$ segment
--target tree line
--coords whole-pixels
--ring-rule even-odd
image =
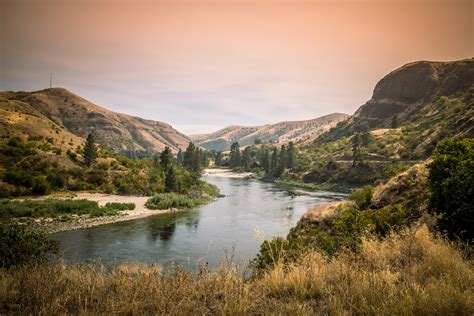
[[[274,147],[264,146],[248,146],[241,150],[238,142],[234,142],[231,146],[228,157],[224,157],[223,152],[217,152],[214,154],[216,166],[226,166],[238,170],[249,171],[253,169],[263,169],[266,178],[275,178],[281,176],[285,170],[294,168],[296,163],[296,151],[294,143],[290,141],[288,145],[283,145],[279,148],[275,146]]]

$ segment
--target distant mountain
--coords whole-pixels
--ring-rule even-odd
[[[393,124],[400,125],[415,123],[420,120],[420,116],[430,117],[442,110],[439,101],[439,97],[449,97],[463,95],[470,96],[467,92],[474,84],[474,58],[450,62],[440,62],[420,61],[407,64],[391,72],[378,82],[373,92],[372,98],[359,108],[346,122],[342,123],[328,135],[330,139],[336,139],[342,136],[347,136],[357,131],[380,128],[390,128]],[[474,126],[473,117],[466,116],[464,121],[460,121],[458,129],[472,135]],[[473,100],[464,100],[468,106],[472,106]]]
[[[63,133],[71,133],[80,137],[85,138],[90,132],[94,131],[97,142],[115,152],[140,151],[154,152],[161,151],[168,145],[175,153],[180,148],[185,148],[190,141],[188,137],[178,132],[168,124],[114,112],[94,104],[82,98],[63,88],[54,88],[31,92],[0,92],[0,110],[5,111],[7,106],[14,106],[17,113],[32,113],[42,119],[48,119]],[[41,134],[38,136],[47,136],[52,131],[35,130],[36,120],[27,121],[21,120],[14,124],[3,121],[3,129],[7,129],[14,135],[17,128],[33,134]],[[6,118],[2,116],[2,121]],[[41,135],[44,131],[45,135]]]
[[[282,122],[260,126],[253,126],[249,127],[243,126],[230,126],[210,134],[189,135],[189,137],[198,145],[206,149],[211,150],[225,151],[230,149],[232,142],[238,142],[242,146],[254,144],[255,140],[259,140],[263,143],[285,143],[291,141],[299,142],[314,139],[324,132],[335,126],[339,122],[348,118],[348,114],[334,113],[314,119],[301,121],[290,121]]]

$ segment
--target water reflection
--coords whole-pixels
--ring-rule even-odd
[[[147,230],[149,234],[149,240],[155,242],[158,240],[165,243],[171,240],[176,231],[177,226],[182,225],[188,228],[189,232],[197,229],[199,222],[199,218],[198,213],[192,212],[176,212],[178,213],[165,214],[158,216],[146,218],[146,222]]]
[[[159,215],[137,220],[122,222],[74,231],[58,233],[53,236],[62,242],[60,246],[67,260],[82,261],[95,260],[98,256],[106,264],[114,264],[131,261],[141,261],[166,265],[172,262],[177,264],[195,267],[197,261],[208,262],[210,267],[216,266],[225,256],[224,249],[233,249],[233,254],[243,262],[252,259],[258,251],[261,241],[256,234],[256,230],[263,231],[267,239],[273,236],[285,236],[307,209],[323,202],[341,199],[344,195],[323,191],[294,196],[288,192],[288,186],[279,186],[254,180],[221,178],[209,176],[206,180],[218,186],[225,196],[210,204],[191,211]]]

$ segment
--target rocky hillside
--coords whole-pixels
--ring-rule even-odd
[[[302,141],[313,140],[324,132],[337,125],[337,123],[346,119],[349,115],[338,113],[334,113],[325,116],[310,120],[300,121],[292,121],[282,122],[260,126],[247,127],[243,126],[230,126],[210,134],[192,135],[189,137],[200,146],[209,150],[213,150],[224,151],[229,150],[232,143],[237,141],[242,146],[254,144],[255,140],[259,140],[263,143],[286,143],[290,141],[298,142]]]
[[[474,58],[452,62],[416,62],[408,64],[388,74],[376,85],[372,98],[358,109],[355,114],[312,142],[299,145],[299,162],[297,168],[287,176],[311,184],[352,187],[368,184],[375,184],[382,180],[387,179],[417,163],[421,163],[430,157],[433,150],[440,141],[448,137],[474,137]]]
[[[375,87],[372,98],[363,105],[345,123],[341,124],[328,135],[330,139],[346,136],[358,131],[369,129],[395,127],[416,122],[422,116],[432,116],[443,110],[439,102],[440,97],[454,98],[461,95],[465,95],[474,84],[474,58],[451,62],[440,62],[420,61],[407,64],[393,71],[380,80]],[[465,130],[468,134],[473,135],[474,118],[470,116],[460,123],[459,130]],[[473,99],[464,99],[465,104],[472,106]]]
[[[96,137],[97,142],[115,152],[140,151],[154,152],[163,150],[166,145],[176,152],[180,148],[185,148],[189,141],[188,137],[180,133],[167,124],[161,122],[144,119],[114,112],[94,104],[82,98],[63,88],[54,88],[31,92],[0,92],[0,104],[2,112],[13,106],[17,114],[26,116],[29,112],[41,118],[50,120],[49,125],[54,127],[36,130],[36,120],[19,120],[14,125],[11,117],[9,122],[2,122],[9,118],[1,116],[3,133],[11,132],[14,136],[19,131],[15,129],[21,128],[39,136],[49,137],[51,133],[56,133],[54,129],[64,132],[71,133],[83,138],[93,131]]]

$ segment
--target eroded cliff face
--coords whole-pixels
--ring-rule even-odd
[[[474,84],[474,59],[470,59],[454,62],[429,62],[425,61],[410,63],[390,73],[378,82],[374,90],[372,98],[365,104],[359,108],[355,115],[359,117],[372,118],[382,120],[389,119],[394,115],[399,114],[400,118],[421,108],[426,104],[441,96],[449,96],[453,94],[465,92],[471,86]]]
[[[363,130],[379,128],[390,128],[395,120],[401,125],[410,121],[415,115],[429,115],[437,111],[437,101],[444,96],[458,96],[465,97],[466,104],[471,105],[473,101],[470,96],[474,87],[474,58],[451,62],[438,62],[420,61],[407,64],[393,71],[380,80],[375,87],[372,98],[359,108],[348,120],[341,124],[326,137],[330,139],[335,139],[341,136],[345,136]]]

